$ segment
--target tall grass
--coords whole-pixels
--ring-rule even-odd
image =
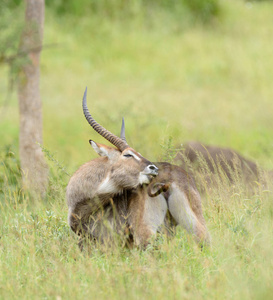
[[[183,230],[177,230],[175,237],[158,236],[157,240],[144,251],[119,247],[108,249],[92,243],[81,252],[77,245],[77,238],[68,226],[66,219],[67,211],[64,203],[65,191],[64,187],[66,180],[61,171],[51,159],[51,167],[55,178],[50,182],[51,187],[45,200],[34,201],[24,194],[13,193],[13,186],[18,186],[19,179],[10,181],[6,189],[1,191],[0,246],[0,294],[2,299],[20,298],[25,299],[77,299],[84,298],[119,299],[125,297],[136,299],[163,299],[167,298],[174,299],[202,299],[206,298],[221,299],[270,299],[272,295],[271,279],[273,274],[272,251],[273,205],[271,192],[262,188],[249,195],[244,186],[235,183],[232,187],[225,183],[217,186],[202,196],[204,213],[212,238],[212,248],[201,250]],[[6,177],[11,176],[10,172],[7,168],[4,173]],[[5,157],[4,161],[7,166],[9,158]]]

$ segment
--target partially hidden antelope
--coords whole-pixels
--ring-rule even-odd
[[[233,149],[210,145],[203,144],[196,141],[192,141],[184,144],[182,149],[177,154],[175,158],[175,162],[190,173],[197,183],[201,190],[208,191],[209,189],[218,185],[222,186],[223,182],[234,185],[235,184],[242,183],[249,191],[258,186],[267,186],[270,181],[272,181],[273,175],[273,171],[263,170],[257,163],[246,158]]]
[[[209,243],[209,234],[206,227],[202,212],[200,196],[192,178],[181,168],[167,163],[152,163],[128,145],[125,138],[125,130],[123,122],[120,138],[113,134],[96,122],[88,110],[86,102],[86,89],[83,99],[83,111],[86,119],[91,126],[95,130],[115,147],[111,147],[89,140],[90,144],[100,157],[90,161],[81,166],[71,178],[68,184],[66,194],[69,212],[68,221],[71,228],[77,234],[104,242],[112,238],[112,233],[122,234],[126,231],[128,237],[132,237],[135,245],[146,246],[160,228],[173,226],[168,220],[168,211],[173,220],[172,224],[180,225],[195,237],[196,241],[202,243]]]
[[[177,153],[176,159],[177,163],[186,168],[188,167],[186,160],[190,163],[196,166],[200,171],[201,167],[201,162],[199,161],[203,159],[207,166],[208,171],[214,173],[218,174],[222,171],[231,183],[234,179],[232,175],[236,170],[240,172],[246,181],[254,180],[258,180],[260,175],[258,166],[255,162],[248,159],[239,154],[238,152],[233,149],[210,145],[207,145],[194,141],[191,142],[186,143],[183,146],[183,150]]]

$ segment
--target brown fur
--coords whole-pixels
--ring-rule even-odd
[[[70,209],[69,218],[71,229],[81,235],[87,235],[103,242],[112,241],[115,234],[128,236],[133,236],[134,244],[144,248],[149,242],[162,227],[167,226],[167,231],[170,231],[175,225],[180,225],[193,235],[198,243],[204,242],[208,244],[210,239],[205,223],[202,211],[201,203],[201,199],[193,180],[182,168],[166,163],[155,163],[159,170],[158,176],[153,179],[149,186],[139,186],[135,188],[124,189],[122,192],[114,195],[109,194],[94,198],[90,187],[93,186],[93,182],[103,178],[103,166],[105,162],[103,159],[95,159],[81,167],[70,180],[67,191],[68,205]],[[167,191],[163,191],[156,196],[149,197],[147,189],[152,189],[154,185],[167,187]],[[171,216],[175,221],[174,223],[169,222],[168,217],[168,209]],[[75,199],[79,199],[75,204]],[[190,218],[186,213],[189,212]]]
[[[90,218],[100,210],[110,204],[118,194],[123,194],[126,189],[133,189],[139,187],[139,175],[145,171],[143,176],[145,180],[149,180],[150,174],[158,174],[154,165],[139,154],[135,157],[126,158],[129,153],[137,154],[131,147],[122,151],[100,144],[92,143],[94,149],[101,155],[106,155],[95,159],[81,166],[71,178],[68,184],[66,194],[69,211],[68,221],[73,231],[77,232],[90,231]]]
[[[199,142],[189,142],[184,145],[182,150],[177,155],[175,159],[175,163],[178,164],[189,172],[196,179],[200,173],[205,175],[207,184],[211,185],[211,184],[215,183],[215,179],[212,175],[222,175],[216,178],[220,179],[226,178],[228,182],[233,183],[236,175],[236,180],[239,179],[243,182],[251,185],[252,182],[261,180],[262,171],[256,163],[244,157],[234,150],[229,148],[224,148],[216,146],[205,145]]]
[[[177,224],[181,225],[189,232],[195,236],[198,242],[209,242],[209,235],[206,228],[202,212],[200,196],[191,177],[181,168],[165,163],[157,163],[161,173],[158,175],[158,168],[142,156],[128,145],[125,138],[125,127],[122,121],[121,138],[117,137],[97,123],[91,115],[87,107],[86,100],[87,88],[83,98],[83,111],[86,119],[91,127],[118,149],[95,143],[92,139],[89,142],[93,148],[101,157],[93,160],[80,167],[71,178],[68,184],[66,194],[69,211],[68,216],[68,221],[73,231],[82,236],[86,236],[93,239],[98,239],[102,242],[112,241],[115,234],[133,236],[135,245],[146,246],[163,224],[172,224],[166,221],[168,211]],[[148,188],[152,197],[148,196],[147,187],[150,182],[153,186]],[[151,182],[152,178],[157,174],[158,178]]]
[[[157,163],[155,164],[159,169],[159,175],[155,178],[154,178],[149,186],[151,186],[155,183],[159,182],[164,184],[164,188],[169,187],[167,192],[163,193],[164,197],[168,204],[168,208],[172,217],[173,217],[177,224],[180,225],[193,234],[198,242],[204,242],[209,244],[210,240],[210,237],[206,227],[205,222],[203,215],[201,203],[201,198],[194,181],[192,177],[182,168],[165,162]],[[179,215],[179,211],[184,209],[189,210],[192,214],[196,223],[192,225],[192,228],[188,228],[184,223],[184,219],[177,218]],[[172,203],[178,200],[179,206],[175,207]],[[181,193],[183,193],[185,197],[181,197]]]

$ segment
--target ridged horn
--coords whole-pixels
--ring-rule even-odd
[[[124,118],[122,118],[122,124],[121,128],[120,137],[123,141],[127,143],[125,135],[125,127]]]
[[[91,115],[88,109],[86,100],[87,90],[87,86],[84,93],[82,104],[84,114],[86,119],[92,128],[96,131],[103,137],[107,140],[112,144],[117,147],[120,151],[122,151],[129,147],[127,143],[125,141],[113,134],[95,121],[93,117]]]

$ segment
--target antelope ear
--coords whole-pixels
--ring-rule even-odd
[[[97,143],[91,140],[89,140],[89,142],[92,147],[100,156],[104,156],[108,157],[110,156],[109,149],[108,147],[101,144],[97,144]]]

